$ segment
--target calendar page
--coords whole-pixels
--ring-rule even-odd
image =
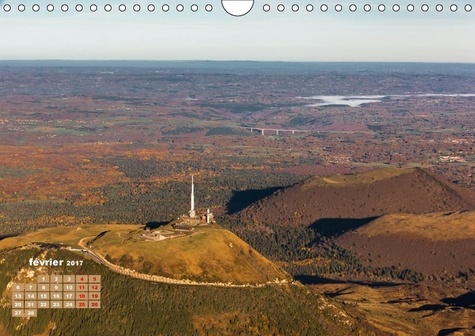
[[[0,0],[0,336],[308,335],[474,335],[475,324],[475,1],[469,0]]]

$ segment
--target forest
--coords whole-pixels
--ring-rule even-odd
[[[222,216],[217,219],[220,224],[232,231],[269,259],[277,262],[288,272],[293,276],[303,281],[312,277],[351,277],[355,279],[365,279],[383,281],[399,281],[420,282],[425,280],[425,275],[420,272],[408,269],[403,269],[396,266],[386,267],[375,267],[367,266],[358,256],[334,243],[332,239],[323,235],[313,228],[289,227],[273,224],[267,224],[257,227],[230,216]]]
[[[67,196],[65,200],[24,201],[0,203],[0,236],[8,236],[27,232],[33,229],[63,225],[68,226],[97,223],[116,223],[145,224],[151,222],[169,221],[187,212],[189,208],[190,182],[192,172],[202,171],[208,172],[195,178],[195,200],[198,209],[210,208],[215,212],[237,211],[278,189],[296,183],[299,178],[286,172],[277,172],[270,174],[260,169],[247,169],[225,170],[217,169],[213,162],[200,161],[194,164],[178,162],[171,163],[154,159],[142,160],[135,158],[111,157],[104,160],[109,164],[117,165],[130,181],[111,184],[95,188],[86,194],[89,200],[96,194],[100,201],[85,203],[80,201],[85,197],[78,193]],[[252,164],[252,158],[248,162],[240,160],[241,164]],[[177,176],[175,180],[170,175]]]

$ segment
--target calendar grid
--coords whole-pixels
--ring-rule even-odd
[[[36,317],[38,313],[38,309],[99,309],[101,306],[101,275],[68,275],[46,274],[44,275],[39,275],[36,283],[14,283],[12,286],[12,317]]]

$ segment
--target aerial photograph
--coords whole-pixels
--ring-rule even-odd
[[[100,3],[88,0],[73,2],[52,0],[48,3],[0,0],[0,287],[0,336],[186,336],[190,335],[427,336],[475,336],[475,34],[475,11],[468,3],[392,3],[230,0]]]

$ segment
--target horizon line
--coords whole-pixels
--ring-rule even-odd
[[[23,59],[19,60],[11,59],[0,59],[0,63],[15,62],[175,62],[179,63],[192,62],[215,62],[223,63],[227,62],[244,63],[296,63],[294,64],[315,63],[362,64],[418,64],[452,64],[475,65],[475,62],[463,62],[441,61],[357,61],[306,61],[284,60],[256,60],[248,59],[242,60],[238,59],[234,60],[232,59],[228,60],[208,59],[190,59],[184,60],[180,59],[176,60],[170,59],[166,59],[162,60],[158,59]]]

